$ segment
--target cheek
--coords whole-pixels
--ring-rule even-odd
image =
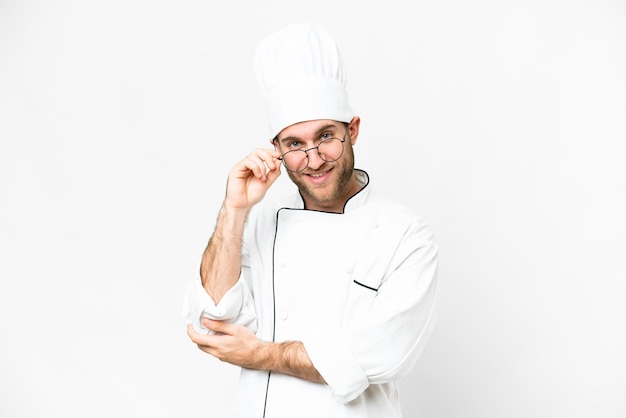
[[[296,183],[296,184],[298,183],[298,179],[297,174],[294,173],[285,169],[285,170],[287,173],[292,182]]]
[[[342,156],[343,163],[351,168],[353,168],[354,161],[354,157],[353,148],[350,146],[346,146],[344,150],[344,152]]]

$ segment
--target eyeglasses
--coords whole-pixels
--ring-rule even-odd
[[[282,160],[283,164],[288,171],[295,172],[302,172],[308,167],[309,161],[308,151],[317,150],[319,157],[326,162],[333,162],[339,159],[343,153],[343,145],[347,134],[347,130],[342,139],[336,138],[330,138],[322,140],[317,146],[306,149],[293,149],[284,153],[278,160]]]

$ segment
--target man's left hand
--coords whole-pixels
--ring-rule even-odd
[[[255,369],[259,368],[259,361],[265,344],[260,340],[249,330],[244,326],[213,320],[202,318],[202,325],[218,334],[209,335],[203,334],[196,331],[190,323],[187,327],[187,332],[192,341],[197,344],[200,349],[222,361],[241,367]]]

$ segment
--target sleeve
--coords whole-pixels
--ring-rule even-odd
[[[199,277],[192,280],[188,287],[183,304],[183,318],[186,324],[192,323],[197,332],[208,332],[210,331],[201,324],[201,318],[205,317],[216,320],[220,320],[245,326],[253,332],[257,331],[257,323],[251,293],[245,280],[242,273],[236,284],[230,289],[216,305],[204,288]]]
[[[201,324],[201,318],[204,317],[215,320],[219,320],[244,326],[256,334],[257,330],[257,319],[252,291],[248,283],[250,275],[250,255],[248,242],[251,234],[250,223],[246,221],[241,251],[241,272],[238,280],[232,288],[228,290],[216,306],[214,302],[202,285],[199,275],[189,283],[183,302],[182,311],[183,319],[186,324],[192,323],[197,332],[213,333]]]
[[[437,260],[438,248],[428,227],[422,223],[414,223],[406,229],[400,239],[387,237],[377,245],[370,246],[362,260],[377,260],[373,262],[362,262],[354,274],[355,279],[346,306],[348,313],[344,324],[334,327],[326,324],[303,335],[302,340],[312,362],[328,384],[338,402],[346,403],[356,398],[371,384],[385,383],[402,378],[412,369],[424,348],[433,328],[435,320],[435,295],[437,276]],[[381,267],[385,258],[389,262],[381,275]]]

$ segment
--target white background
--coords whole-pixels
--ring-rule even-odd
[[[626,174],[623,143],[626,139],[626,4],[622,1],[333,1],[299,2],[287,1],[36,1],[1,0],[0,11],[0,417],[225,417],[232,401],[237,370],[204,354],[188,341],[180,315],[183,290],[198,268],[199,258],[211,232],[229,168],[254,147],[268,145],[265,116],[251,65],[256,41],[289,23],[312,21],[323,24],[336,39],[345,58],[353,107],[362,118],[362,132],[356,147],[356,164],[370,173],[374,187],[422,213],[435,232],[441,248],[437,328],[415,371],[401,383],[405,417],[451,418],[456,417],[626,417]],[[291,191],[287,176],[282,177],[272,194]],[[303,254],[314,254],[302,240]]]

